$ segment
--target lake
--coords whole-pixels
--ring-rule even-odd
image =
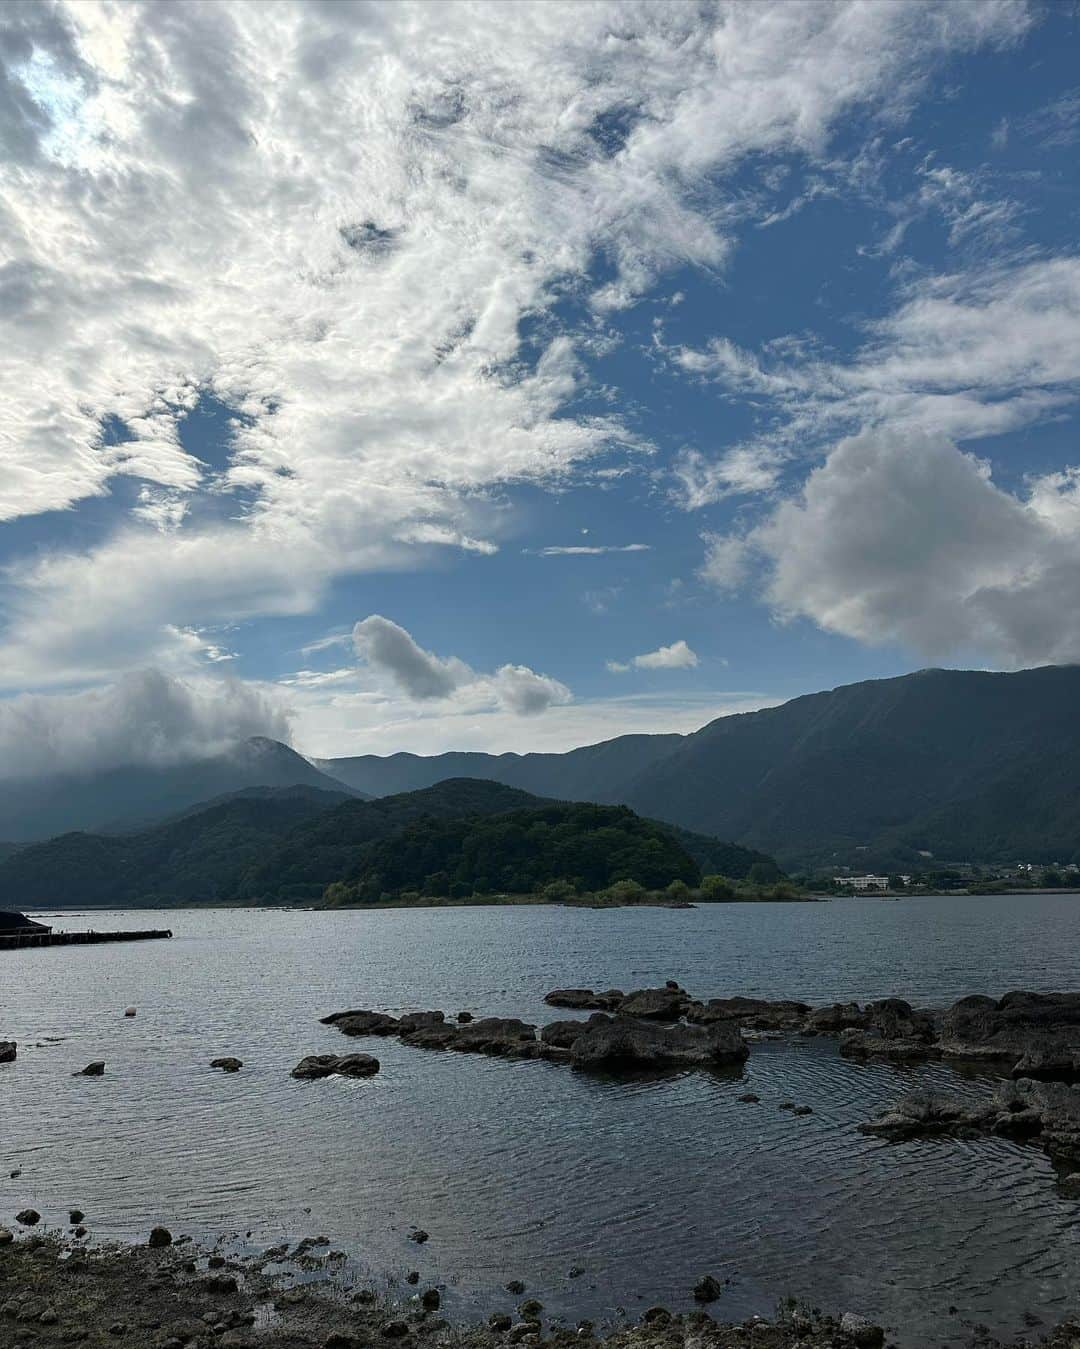
[[[519,1276],[552,1316],[609,1321],[659,1302],[683,1308],[703,1272],[731,1281],[711,1312],[723,1320],[770,1313],[783,1295],[874,1316],[908,1346],[942,1341],[941,1327],[979,1320],[999,1332],[1022,1332],[1024,1312],[1052,1321],[1075,1309],[1080,1283],[1078,1205],[1057,1193],[1052,1165],[1039,1149],[1002,1140],[886,1143],[861,1136],[855,1128],[916,1082],[981,1096],[992,1084],[936,1064],[915,1071],[841,1061],[834,1041],[800,1039],[755,1043],[742,1073],[598,1078],[557,1065],[410,1049],[394,1040],[348,1040],[318,1018],[346,1007],[517,1015],[536,1022],[569,1016],[541,1002],[553,986],[638,987],[676,978],[696,996],[791,996],[815,1003],[898,995],[925,1006],[1018,987],[1044,991],[1080,988],[1080,897],[1041,895],[610,910],[528,907],[323,912],[231,910],[66,914],[51,920],[67,930],[172,927],[174,940],[0,953],[0,1037],[19,1040],[18,1063],[0,1067],[0,1223],[30,1203],[55,1227],[76,1204],[96,1236],[143,1239],[154,1222],[203,1239],[227,1234],[254,1247],[321,1233],[350,1257],[343,1277],[395,1278],[411,1267],[444,1286],[450,1316],[483,1315],[516,1301],[502,1286]],[[368,1081],[295,1082],[288,1072],[308,1052],[374,1052],[383,1070]],[[207,1067],[217,1055],[240,1056],[244,1070],[226,1076]],[[102,1080],[71,1076],[98,1057],[109,1065]],[[784,1100],[812,1106],[805,1118],[777,1109]],[[412,1224],[431,1233],[423,1247],[407,1239]],[[752,1089],[760,1105],[736,1100]]]

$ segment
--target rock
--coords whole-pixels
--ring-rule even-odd
[[[686,1012],[687,1020],[697,1024],[711,1024],[718,1021],[733,1020],[746,1029],[781,1030],[800,1028],[811,1010],[810,1006],[801,1002],[785,1000],[773,1001],[742,997],[712,999],[704,1003],[691,1003]]]
[[[433,1288],[429,1288],[421,1295],[421,1303],[425,1310],[431,1311],[438,1310],[441,1304],[441,1297],[439,1291]]]
[[[540,1334],[542,1327],[538,1321],[524,1321],[513,1325],[507,1333],[507,1339],[509,1343],[516,1344],[531,1336]]]
[[[813,1112],[812,1108],[806,1105],[796,1105],[792,1113],[796,1116],[806,1116],[812,1114]]]
[[[419,1271],[414,1270],[407,1273],[405,1277],[406,1284],[417,1285],[420,1280],[420,1275]]]
[[[624,998],[618,1007],[619,1014],[648,1020],[669,1021],[678,1021],[689,1006],[691,1001],[688,994],[677,986],[660,988],[650,988],[633,991]]]
[[[81,1225],[77,1225],[73,1230],[73,1236],[78,1239],[84,1238],[87,1234],[87,1229]]]
[[[409,1239],[419,1244],[425,1244],[429,1239],[429,1233],[423,1229],[418,1228],[409,1233]]]
[[[849,1028],[864,1029],[868,1023],[867,1018],[857,1002],[833,1004],[811,1012],[804,1024],[804,1032],[812,1035],[821,1034],[837,1034],[841,1031]]]
[[[399,1025],[397,1019],[384,1013],[367,1010],[349,1010],[331,1014],[321,1019],[322,1024],[334,1025],[344,1034],[353,1036],[368,1035],[390,1035],[398,1033]]]
[[[14,1240],[14,1235],[9,1229],[0,1227],[0,1246],[11,1244]]]
[[[242,1061],[237,1058],[227,1056],[214,1059],[210,1063],[211,1068],[220,1069],[227,1073],[238,1072],[243,1066]]]
[[[851,1312],[847,1312],[842,1315],[840,1322],[841,1333],[848,1335],[860,1349],[874,1349],[884,1343],[884,1329],[868,1318]]]
[[[748,1092],[737,1097],[737,1100],[742,1103],[759,1103],[760,1097],[754,1093]]]
[[[525,1292],[526,1288],[526,1284],[521,1279],[512,1279],[506,1283],[505,1287],[508,1292],[515,1295],[519,1295]]]
[[[104,1061],[97,1061],[89,1063],[84,1069],[72,1075],[94,1076],[95,1077],[104,1075],[106,1065]]]
[[[0,1040],[0,1063],[5,1063],[14,1062],[17,1057],[17,1042],[11,1041]]]
[[[1052,1080],[1072,1080],[1080,1076],[1080,993],[1040,994],[1016,990],[997,1000],[976,995],[959,1000],[943,1013],[940,1035],[941,1051],[948,1057],[1011,1060],[1014,1075]]]
[[[682,1026],[660,1027],[621,1014],[609,1022],[592,1026],[574,1041],[571,1051],[571,1063],[578,1068],[656,1067],[685,1066],[717,1066],[744,1062],[749,1052],[737,1025],[732,1022],[723,1022],[710,1026]]]
[[[403,1036],[419,1030],[442,1025],[445,1021],[445,1014],[441,1011],[426,1011],[406,1014],[399,1019],[398,1024],[399,1031]]]
[[[577,1265],[572,1265],[567,1272],[567,1277],[570,1279],[576,1279],[587,1273],[584,1267]]]
[[[722,1287],[716,1278],[711,1275],[704,1275],[696,1284],[693,1291],[694,1300],[705,1303],[717,1300],[721,1295]]]
[[[474,1017],[472,1013],[468,1011],[460,1011],[457,1015],[457,1021],[462,1024],[468,1023],[474,1020]]]
[[[407,1323],[399,1319],[396,1319],[385,1322],[381,1328],[381,1333],[384,1337],[393,1339],[402,1338],[408,1335],[409,1331]]]
[[[615,1010],[625,997],[622,991],[614,989],[601,993],[588,989],[556,989],[545,995],[544,1001],[551,1006],[580,1010]]]
[[[513,1322],[512,1317],[505,1313],[501,1312],[495,1312],[490,1315],[488,1319],[488,1324],[494,1331],[506,1331],[512,1326]]]
[[[156,1248],[160,1248],[170,1246],[173,1240],[171,1232],[163,1226],[157,1225],[150,1231],[148,1242],[149,1246]]]
[[[963,1136],[977,1127],[985,1112],[978,1113],[961,1100],[931,1091],[915,1091],[905,1095],[874,1120],[859,1125],[860,1132],[897,1139],[936,1134],[948,1134]]]
[[[136,1016],[138,1010],[133,1006],[127,1006],[124,1011],[124,1016],[128,1018],[132,1018]]]
[[[929,1041],[934,1040],[935,1030],[933,1019],[928,1013],[914,1010],[907,1001],[897,998],[887,998],[866,1004],[864,1011],[868,1027],[884,1039],[892,1040]]]
[[[937,1046],[924,1039],[894,1039],[886,1038],[873,1031],[852,1028],[841,1031],[839,1038],[839,1051],[842,1056],[855,1059],[881,1058],[894,1062],[924,1061],[928,1059],[940,1057],[941,1051]]]
[[[238,1292],[238,1285],[237,1280],[233,1275],[217,1273],[205,1276],[199,1281],[199,1286],[204,1292],[222,1295]]]
[[[368,1077],[378,1073],[380,1066],[379,1061],[370,1055],[360,1054],[352,1054],[343,1056],[327,1055],[311,1055],[304,1058],[291,1072],[291,1076],[298,1079],[319,1079],[334,1075],[354,1077]]]
[[[1062,1194],[1071,1199],[1080,1199],[1080,1172],[1075,1172],[1062,1177],[1059,1181],[1059,1188]]]
[[[35,1210],[30,1207],[21,1211],[15,1215],[15,1221],[21,1225],[29,1227],[34,1226],[41,1220],[41,1215]]]
[[[530,1298],[522,1302],[518,1307],[518,1311],[524,1320],[533,1320],[537,1318],[543,1310],[543,1305],[538,1299]]]
[[[563,1020],[550,1023],[541,1028],[540,1039],[543,1044],[558,1048],[570,1049],[575,1040],[589,1028],[595,1025],[610,1023],[611,1017],[603,1013],[596,1012],[586,1020]]]
[[[514,1018],[484,1018],[469,1023],[457,1030],[448,1047],[454,1050],[499,1055],[507,1054],[525,1044],[536,1044],[536,1026]]]
[[[83,1222],[85,1215],[80,1209],[74,1208],[69,1211],[69,1222],[73,1225],[78,1225]]]
[[[323,1349],[357,1349],[359,1342],[352,1334],[344,1330],[335,1330],[330,1332],[324,1343]]]
[[[663,1306],[657,1305],[649,1308],[642,1314],[641,1319],[642,1323],[656,1327],[663,1327],[669,1325],[672,1319],[671,1312]]]
[[[47,1307],[38,1318],[39,1323],[47,1326],[56,1325],[59,1320],[58,1312],[52,1307]]]

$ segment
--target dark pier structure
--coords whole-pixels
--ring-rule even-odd
[[[171,930],[151,930],[108,932],[93,931],[69,933],[55,932],[48,926],[29,919],[19,913],[0,910],[0,951],[33,947],[90,944],[109,942],[172,938]]]

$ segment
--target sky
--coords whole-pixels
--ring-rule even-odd
[[[627,732],[681,731],[806,692],[935,665],[1006,669],[1080,660],[1080,177],[1080,6],[1004,0],[920,0],[460,2],[8,0],[0,16],[0,776],[206,752],[248,733],[274,734],[308,754],[560,750]]]

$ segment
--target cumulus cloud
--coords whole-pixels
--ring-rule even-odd
[[[680,639],[667,646],[661,646],[653,651],[634,656],[627,662],[607,661],[607,669],[613,673],[625,673],[632,669],[654,670],[661,669],[685,669],[698,667],[699,658],[684,639]]]
[[[289,738],[290,710],[273,691],[234,681],[218,680],[184,681],[150,669],[130,674],[111,686],[73,694],[23,694],[0,702],[0,779],[34,778],[63,773],[95,773],[124,764],[163,765],[220,753],[240,740],[257,734],[285,741]]]
[[[407,630],[381,615],[371,615],[356,624],[353,630],[353,643],[357,654],[368,669],[389,679],[395,687],[417,702],[454,699],[463,708],[473,708],[487,704],[520,716],[536,715],[555,705],[571,701],[571,691],[558,680],[536,672],[524,665],[504,664],[488,675],[478,673],[464,662],[454,657],[444,659],[419,646]]]
[[[421,700],[447,697],[472,677],[472,672],[464,663],[454,659],[444,660],[421,648],[404,628],[380,615],[372,615],[356,624],[353,630],[353,642],[357,655],[372,669],[389,675],[395,683],[413,698]]]
[[[940,435],[867,431],[841,441],[800,490],[746,536],[743,547],[764,566],[764,593],[781,618],[807,617],[823,628],[870,644],[899,643],[932,659],[975,653],[1009,666],[1080,659],[1080,616],[1075,601],[1080,588],[1080,468],[1029,479],[1021,495],[994,484],[989,466]]]
[[[9,147],[0,233],[0,374],[6,394],[0,431],[0,519],[58,510],[106,493],[125,474],[147,485],[129,524],[92,551],[25,561],[12,572],[0,664],[8,681],[101,676],[140,659],[190,665],[205,654],[189,634],[229,618],[310,610],[335,575],[402,562],[431,546],[492,552],[484,524],[484,491],[505,482],[563,483],[600,454],[642,449],[616,416],[581,412],[580,330],[556,308],[571,290],[599,315],[634,301],[669,267],[725,265],[741,209],[723,181],[747,155],[822,154],[836,120],[859,105],[901,108],[939,60],[987,41],[1010,41],[1029,23],[1020,0],[962,4],[681,4],[593,3],[381,4],[167,5],[58,2],[7,7],[0,59],[0,132]],[[226,463],[212,467],[183,444],[184,419],[209,395],[232,412]],[[232,498],[231,518],[209,526],[194,504]],[[589,269],[600,254],[610,262],[603,286],[589,294]],[[545,316],[542,342],[526,345],[524,319]]]

